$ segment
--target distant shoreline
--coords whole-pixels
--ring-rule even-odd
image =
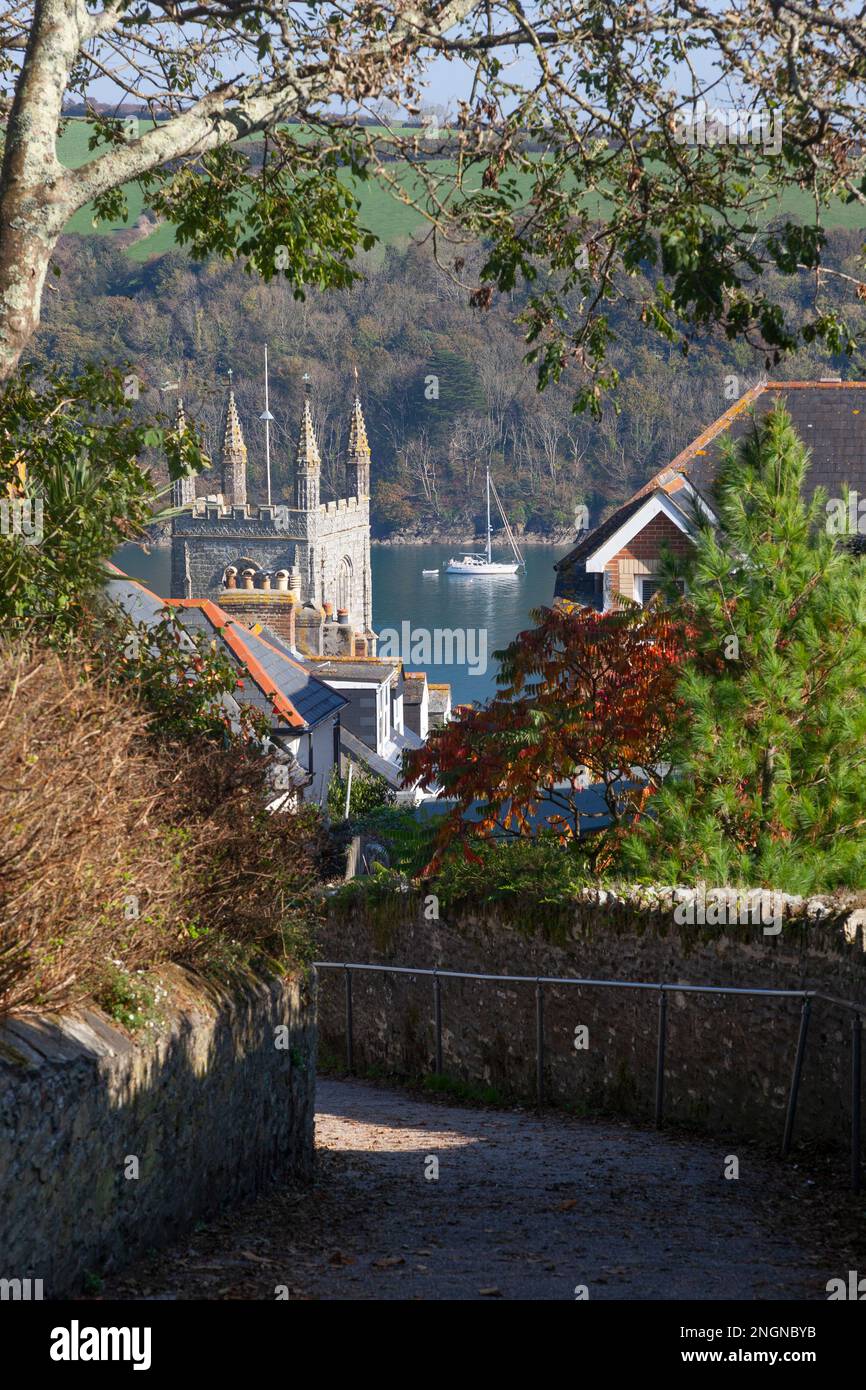
[[[404,545],[420,547],[441,544],[450,544],[456,547],[486,547],[485,537],[451,533],[436,533],[422,537],[396,533],[392,536],[380,537],[371,537],[371,545],[388,546]],[[529,533],[515,536],[518,545],[542,545],[557,548],[565,548],[576,543],[574,535],[567,533],[550,536],[542,533]],[[500,546],[506,543],[504,536],[498,535],[492,539],[494,546]]]
[[[483,549],[486,543],[484,537],[455,533],[434,533],[425,537],[396,533],[390,536],[371,537],[371,545],[387,547],[398,546],[410,546],[421,547],[433,545],[452,545],[456,548]],[[516,536],[518,545],[551,547],[564,549],[576,544],[576,537],[570,533],[547,535],[540,532]],[[167,526],[163,523],[157,525],[142,543],[149,548],[170,547],[171,535]],[[493,540],[494,546],[501,546],[507,543],[503,535],[498,534]]]

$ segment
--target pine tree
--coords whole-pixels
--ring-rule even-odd
[[[418,405],[418,418],[434,444],[444,445],[458,416],[465,413],[482,412],[487,405],[475,363],[466,354],[439,346],[433,353],[428,364],[424,364],[421,398]]]
[[[718,525],[702,523],[687,575],[687,600],[697,631],[693,659],[685,665],[678,689],[685,711],[675,733],[671,774],[652,802],[652,812],[623,843],[624,861],[632,872],[670,882],[706,881],[804,892],[866,883],[866,562],[828,535],[825,496],[819,489],[807,504],[802,493],[809,457],[785,410],[777,406],[737,447],[727,446],[713,492]]]

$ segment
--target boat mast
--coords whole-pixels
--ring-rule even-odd
[[[267,504],[271,506],[270,440],[270,424],[274,418],[269,409],[268,372],[268,349],[266,344],[264,350],[264,381],[265,409],[259,418],[265,423],[266,467],[267,493]]]
[[[486,492],[487,514],[487,545],[486,549],[487,559],[487,564],[491,565],[491,529],[490,506],[490,471],[488,465],[486,471]]]

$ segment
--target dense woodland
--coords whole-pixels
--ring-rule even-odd
[[[641,281],[627,281],[613,319],[622,329],[609,348],[621,382],[596,419],[570,408],[580,383],[578,366],[540,394],[520,327],[521,295],[499,296],[487,310],[469,308],[465,295],[422,242],[396,244],[359,258],[360,277],[352,291],[295,298],[282,282],[266,285],[240,268],[212,260],[200,265],[178,250],[142,264],[127,257],[123,237],[65,237],[56,256],[57,266],[31,359],[73,370],[94,359],[135,371],[143,382],[142,411],[173,410],[177,389],[216,457],[227,371],[231,367],[250,454],[251,495],[264,495],[263,348],[269,346],[274,494],[283,497],[287,489],[304,373],[309,371],[323,464],[323,496],[340,496],[348,407],[357,365],[373,455],[375,534],[464,532],[480,519],[484,467],[489,462],[511,519],[528,532],[553,535],[573,530],[576,507],[586,504],[593,525],[721,412],[768,368],[761,347],[706,337],[684,347],[637,328],[627,302],[641,296]],[[783,377],[866,376],[866,360],[830,360],[816,352],[769,365],[770,374]],[[840,229],[830,233],[825,261],[855,276],[861,233]],[[862,335],[866,311],[853,297],[851,283],[830,279],[856,335]],[[786,290],[806,305],[814,291],[814,275],[805,273]]]

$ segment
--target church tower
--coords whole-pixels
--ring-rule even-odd
[[[196,494],[195,474],[191,474],[173,482],[171,490],[171,501],[174,508],[194,507]],[[185,413],[182,399],[178,396],[175,421],[175,432],[182,436],[186,429]]]
[[[358,371],[355,367],[355,392],[350,421],[347,457],[347,491],[349,496],[360,499],[370,497],[370,470],[371,454],[368,442],[365,423],[358,391]]]
[[[295,473],[295,509],[305,512],[317,511],[320,503],[320,475],[321,461],[313,424],[310,405],[310,378],[305,373],[304,380],[305,391],[304,405],[297,447]]]
[[[222,494],[228,506],[245,506],[247,501],[246,480],[247,450],[244,440],[235,399],[230,373],[230,383],[223,440],[222,463]]]
[[[327,653],[375,652],[375,635],[372,629],[372,579],[370,533],[371,454],[356,378],[349,423],[345,495],[322,501],[322,462],[313,419],[309,376],[304,377],[304,393],[290,487],[270,505],[247,503],[247,453],[233,388],[230,379],[222,432],[222,492],[196,496],[194,480],[178,480],[172,496],[185,501],[172,520],[172,597],[213,598],[235,613],[269,613],[287,624],[279,629],[285,636],[294,621],[309,635],[306,650]],[[187,428],[180,402],[177,429]]]

